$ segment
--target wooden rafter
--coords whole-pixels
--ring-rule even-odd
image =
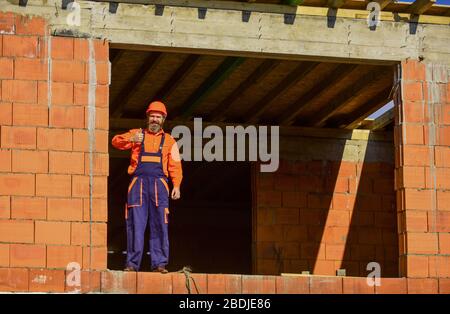
[[[338,84],[340,80],[354,70],[358,65],[352,65],[342,64],[337,67],[323,80],[318,83],[314,86],[305,94],[293,102],[293,103],[278,120],[279,124],[284,125],[292,125],[295,121],[301,112],[315,99],[320,97],[323,93],[327,92],[327,89],[332,86]]]
[[[233,90],[233,92],[222,101],[220,103],[213,111],[209,116],[208,121],[217,121],[221,122],[225,120],[226,116],[225,114],[232,105],[236,99],[240,96],[249,88],[260,81],[262,79],[274,68],[281,62],[280,60],[268,59],[261,63],[238,87]]]
[[[267,93],[254,105],[248,110],[244,116],[251,117],[246,121],[249,123],[258,123],[261,116],[269,107],[274,99],[296,84],[301,80],[309,73],[315,69],[319,64],[315,62],[302,62],[272,89]]]
[[[362,91],[369,88],[379,81],[382,77],[386,75],[386,68],[380,68],[379,70],[372,71],[360,79],[355,80],[355,83],[339,93],[339,95],[332,102],[317,113],[312,118],[308,119],[307,126],[313,126],[320,127],[324,125],[328,119],[343,108],[350,102],[354,99],[359,96]]]
[[[201,59],[201,55],[189,55],[181,65],[172,75],[167,81],[155,94],[149,101],[153,99],[165,100],[178,86],[189,74],[195,67]]]
[[[194,91],[188,99],[181,107],[182,112],[179,114],[181,120],[188,120],[191,116],[193,112],[203,100],[221,84],[237,67],[245,61],[245,58],[237,57],[227,57],[216,69],[201,85],[198,89]],[[174,115],[177,116],[177,113]]]
[[[408,12],[413,14],[420,15],[425,13],[429,8],[435,4],[436,0],[415,0],[408,8]]]
[[[382,115],[374,120],[372,126],[371,130],[378,130],[383,129],[390,124],[391,124],[394,119],[394,110],[392,107],[391,109],[382,114]]]
[[[344,127],[347,129],[354,129],[358,127],[359,123],[376,111],[386,104],[389,100],[389,95],[392,87],[387,87],[370,99],[362,106],[358,109],[353,112],[350,117],[344,120],[338,121],[333,125],[340,127]]]
[[[153,68],[157,65],[160,60],[162,56],[162,52],[152,52],[145,60],[142,65],[139,69],[122,89],[119,94],[113,102],[112,107],[114,110],[112,117],[116,118],[120,118],[123,114],[124,109],[126,105],[129,100],[138,89],[145,80]]]

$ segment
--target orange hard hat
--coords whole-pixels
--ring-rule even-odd
[[[167,111],[165,105],[160,101],[154,101],[150,103],[146,111],[146,115],[147,114],[151,111],[156,111],[161,113],[165,116],[167,116]]]

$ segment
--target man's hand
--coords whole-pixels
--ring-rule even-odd
[[[144,137],[142,129],[141,129],[133,135],[130,139],[131,142],[140,143],[143,141],[143,137]]]
[[[178,187],[174,187],[171,194],[171,198],[174,200],[176,200],[180,198],[180,188]]]

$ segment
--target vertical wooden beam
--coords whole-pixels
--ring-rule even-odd
[[[413,14],[420,15],[425,13],[429,8],[435,4],[436,0],[415,0],[413,3],[408,6],[408,12]]]

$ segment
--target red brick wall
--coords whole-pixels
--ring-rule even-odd
[[[94,59],[90,59],[89,39],[77,39],[49,36],[45,20],[38,18],[31,19],[21,16],[0,12],[0,218],[0,272],[4,273],[9,266],[18,274],[28,274],[25,283],[30,282],[30,290],[39,289],[33,281],[38,270],[25,271],[25,268],[36,269],[45,268],[53,271],[65,269],[69,262],[78,262],[83,269],[106,269],[107,176],[108,172],[108,92],[109,76],[108,43],[98,40],[92,40],[92,54]],[[90,98],[93,103],[95,95],[95,108],[90,111],[88,101],[89,83],[94,84],[95,94]],[[95,129],[91,128],[91,138],[88,129],[88,117],[95,111],[96,120]],[[96,82],[90,81],[89,61],[96,66]],[[92,174],[93,194],[89,194]],[[94,166],[91,172],[90,166],[91,156]],[[90,152],[90,140],[95,145]]]
[[[256,184],[255,191],[256,195],[255,218],[256,274],[300,273],[305,270],[317,275],[336,275],[336,269],[346,269],[346,276],[366,276],[370,271],[365,270],[369,262],[379,262],[381,269],[381,276],[386,277],[394,277],[398,275],[398,256],[394,186],[393,181],[394,166],[392,161],[367,162],[333,161],[284,161],[280,163],[278,171],[274,173],[261,173],[255,170]]]
[[[399,226],[400,275],[410,277],[450,277],[450,89],[449,66],[434,64],[426,64],[415,61],[406,61],[401,63],[402,75],[401,91],[396,99],[396,178],[397,203]]]

